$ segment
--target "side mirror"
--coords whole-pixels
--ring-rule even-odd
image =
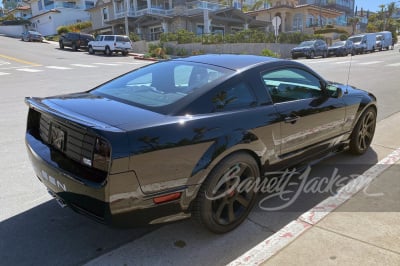
[[[326,87],[326,91],[328,96],[334,98],[341,98],[343,95],[344,94],[342,89],[333,85],[329,84]]]
[[[341,88],[337,87],[336,90],[336,92],[334,96],[337,98],[341,98],[343,95],[343,90]]]

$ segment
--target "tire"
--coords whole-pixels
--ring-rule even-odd
[[[78,49],[77,45],[75,44],[77,43],[73,43],[72,46],[72,50],[77,51]]]
[[[349,148],[349,152],[356,155],[361,155],[365,153],[368,149],[372,141],[374,135],[376,124],[376,112],[374,108],[370,107],[362,114],[352,132],[350,139]]]
[[[128,52],[127,51],[123,51],[120,53],[124,56],[127,56],[128,54]]]
[[[327,57],[327,53],[328,52],[324,51],[322,57],[325,58]]]
[[[292,59],[297,59],[297,56],[292,55]]]
[[[89,46],[88,49],[89,54],[94,54],[95,52],[92,46]]]
[[[60,41],[59,44],[60,49],[64,49],[64,45],[62,41]]]
[[[309,56],[306,58],[309,59],[314,58],[315,54],[314,51],[311,51]]]
[[[110,56],[112,55],[112,52],[108,46],[106,46],[105,49],[105,55]]]
[[[253,157],[246,153],[240,152],[232,154],[225,158],[212,170],[207,178],[202,185],[193,204],[192,214],[195,219],[210,231],[216,233],[225,233],[231,231],[242,223],[248,215],[255,203],[256,199],[256,193],[253,188],[249,191],[233,189],[232,191],[228,191],[237,180],[241,183],[252,180],[260,176],[260,171],[257,163]],[[233,177],[240,174],[240,180],[225,177]],[[221,196],[220,198],[210,199],[210,197],[217,197]],[[217,191],[212,191],[217,188]]]

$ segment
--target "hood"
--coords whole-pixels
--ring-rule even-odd
[[[46,98],[33,98],[27,100],[28,103],[33,101],[41,106],[41,109],[46,109],[51,112],[68,118],[92,125],[98,125],[102,127],[107,125],[124,130],[129,130],[146,127],[150,125],[165,123],[169,120],[177,120],[177,117],[168,116],[154,112],[138,107],[110,99],[88,93],[78,93]]]

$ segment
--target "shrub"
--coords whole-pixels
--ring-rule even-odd
[[[261,51],[261,55],[263,56],[274,57],[279,58],[280,56],[271,50],[269,49],[264,49]]]

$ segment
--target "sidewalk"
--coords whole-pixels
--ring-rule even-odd
[[[400,135],[400,127],[393,125],[398,125],[400,121],[400,112],[379,122],[372,147],[379,152],[380,162],[366,171],[363,175],[365,181],[370,182],[367,190],[353,191],[355,193],[337,193],[342,194],[321,203],[300,217],[229,264],[230,265],[334,265],[400,265],[400,147],[400,140],[396,137]]]

